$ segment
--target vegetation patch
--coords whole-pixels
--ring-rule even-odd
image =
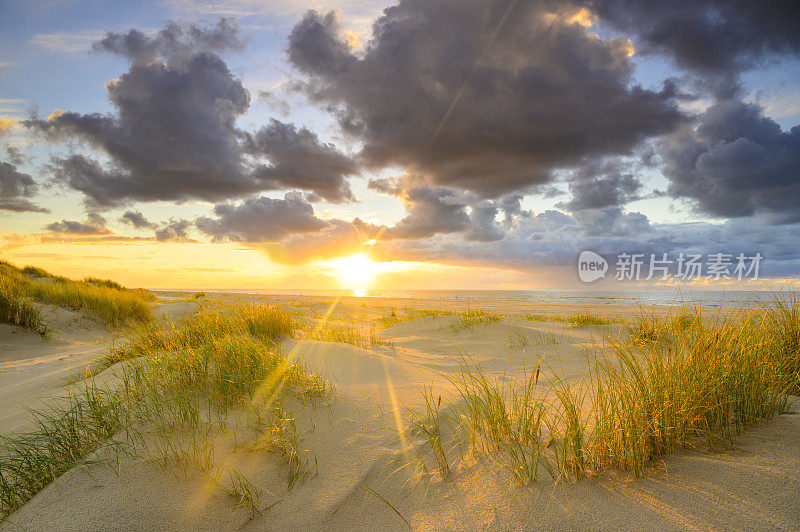
[[[594,326],[607,325],[618,322],[619,320],[611,317],[582,313],[575,313],[577,314],[562,315],[527,314],[522,318],[529,321],[544,322],[559,322],[569,324],[578,327]]]
[[[205,309],[179,323],[171,321],[142,325],[129,342],[112,348],[103,366],[121,363],[110,369],[118,384],[104,388],[89,382],[82,391],[38,417],[38,429],[31,433],[7,437],[0,441],[0,519],[8,516],[59,475],[85,460],[86,455],[113,438],[120,452],[138,453],[159,463],[169,470],[198,470],[209,476],[214,470],[215,447],[222,441],[257,452],[261,450],[278,453],[286,465],[287,482],[290,486],[301,480],[316,462],[312,454],[300,447],[301,440],[288,401],[313,402],[331,393],[331,384],[279,350],[277,340],[294,332],[293,320],[287,312],[273,307],[251,306]],[[237,503],[261,512],[264,508],[258,488],[232,469],[225,487]]]
[[[572,384],[555,378],[543,382],[539,363],[515,376],[492,377],[471,360],[461,356],[458,370],[451,378],[459,393],[442,406],[440,399],[432,406],[433,390],[424,391],[426,410],[415,415],[412,420],[425,436],[418,446],[421,463],[435,463],[435,469],[446,475],[452,460],[467,453],[489,455],[503,463],[519,483],[535,482],[542,472],[558,479],[575,480],[616,468],[641,476],[652,459],[689,447],[698,448],[731,443],[745,428],[785,411],[788,394],[800,390],[800,310],[796,296],[756,310],[738,309],[722,313],[707,324],[691,309],[668,318],[644,316],[623,335],[604,339],[609,350],[596,353],[586,377]],[[452,427],[450,440],[441,437]]]
[[[21,269],[6,262],[0,262],[0,318],[3,322],[21,325],[43,333],[42,316],[33,308],[32,301],[83,311],[110,326],[116,326],[131,322],[145,322],[151,320],[151,310],[150,303],[155,300],[155,296],[145,290],[129,290],[112,281],[88,278],[83,281],[76,281],[52,275],[42,269],[28,266]]]
[[[375,326],[364,328],[319,321],[311,321],[303,325],[298,338],[314,340],[326,342],[335,342],[348,344],[364,348],[370,348],[374,346],[393,346],[392,342],[382,337]]]

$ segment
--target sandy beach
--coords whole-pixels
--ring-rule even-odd
[[[638,306],[531,304],[519,302],[470,302],[470,308],[504,313],[506,319],[461,330],[454,326],[457,316],[422,317],[381,327],[380,321],[399,309],[446,310],[434,301],[360,298],[215,296],[218,300],[258,300],[290,309],[307,317],[358,327],[377,327],[383,343],[369,348],[329,341],[285,339],[280,347],[292,358],[310,365],[336,386],[333,398],[315,404],[291,403],[301,447],[311,459],[308,475],[288,489],[275,455],[248,451],[223,436],[214,447],[214,463],[220,468],[234,466],[268,494],[269,509],[260,514],[234,505],[209,473],[170,470],[141,455],[120,456],[107,444],[89,456],[88,462],[61,475],[2,523],[2,530],[172,529],[257,530],[439,529],[530,529],[620,528],[705,529],[727,528],[800,529],[800,419],[795,409],[748,430],[730,446],[678,452],[652,462],[641,479],[616,470],[572,483],[543,478],[531,486],[517,486],[506,469],[489,457],[459,456],[445,478],[419,469],[405,431],[410,412],[424,407],[421,391],[428,386],[438,398],[455,392],[448,378],[457,367],[455,356],[466,353],[491,376],[506,379],[534,363],[541,363],[544,375],[577,382],[585,373],[590,355],[604,348],[604,339],[621,333],[622,323],[590,326],[521,319],[525,314],[560,315],[584,312],[624,321],[642,311]],[[47,316],[59,333],[48,340],[14,326],[0,325],[1,346],[2,435],[25,430],[33,422],[28,409],[35,409],[81,385],[80,375],[106,352],[111,333],[75,312],[54,310]],[[179,317],[195,310],[199,304],[187,301],[192,294],[165,294],[155,312]],[[521,336],[553,339],[522,348],[513,341]],[[659,306],[645,311],[666,316],[675,309]],[[99,380],[114,372],[113,366],[94,378]]]

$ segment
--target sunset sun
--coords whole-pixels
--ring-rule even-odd
[[[358,254],[352,256],[340,258],[330,261],[334,274],[339,282],[344,288],[353,289],[356,295],[363,295],[362,291],[371,286],[380,270],[380,263],[373,262],[366,254]]]

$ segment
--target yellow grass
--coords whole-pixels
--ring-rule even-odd
[[[110,326],[117,326],[131,321],[142,322],[150,320],[151,316],[150,304],[156,297],[144,290],[127,290],[112,281],[88,278],[84,281],[75,281],[52,275],[38,268],[28,267],[19,269],[8,263],[0,262],[0,281],[2,288],[0,295],[0,306],[10,307],[13,303],[3,303],[16,300],[33,301],[82,311]],[[7,311],[4,321],[15,323]],[[36,325],[27,325],[36,330]],[[17,305],[26,305],[26,303],[17,303]],[[30,323],[37,323],[35,319]]]

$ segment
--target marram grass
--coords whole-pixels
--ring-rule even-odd
[[[493,457],[505,465],[519,484],[535,482],[542,471],[555,478],[575,480],[616,468],[641,476],[651,460],[683,448],[730,444],[743,430],[786,410],[787,394],[800,391],[800,309],[796,295],[756,309],[731,309],[703,319],[695,308],[664,318],[644,314],[620,336],[605,338],[606,347],[590,356],[590,369],[584,378],[572,384],[555,378],[547,382],[540,381],[540,364],[513,377],[495,378],[465,356],[459,359],[460,369],[450,377],[459,393],[444,405],[431,406],[432,389],[424,391],[426,410],[414,416],[415,424],[426,428],[421,462],[433,461],[442,475],[451,469],[450,461],[458,456],[442,451],[457,448],[463,456],[465,444],[473,454]],[[445,424],[456,427],[449,443],[440,439]]]
[[[174,472],[196,470],[211,476],[216,469],[215,450],[220,440],[247,448],[252,452],[275,452],[286,465],[286,479],[290,486],[300,481],[314,466],[313,453],[303,450],[289,402],[311,402],[332,392],[329,383],[279,349],[277,342],[294,331],[292,316],[278,308],[252,305],[207,309],[178,323],[170,321],[143,325],[127,343],[112,348],[104,365],[116,365],[108,370],[116,377],[114,387],[84,384],[84,390],[39,416],[38,429],[31,433],[6,437],[0,443],[0,519],[8,516],[59,475],[83,461],[86,455],[113,439],[122,452],[139,454]],[[236,502],[263,511],[259,493],[247,479],[231,469],[227,489]]]
[[[0,323],[6,323],[20,326],[31,329],[44,336],[48,332],[40,311],[36,308],[30,300],[24,296],[22,287],[17,283],[5,276],[0,276]]]
[[[24,326],[42,332],[43,328],[41,314],[32,306],[33,301],[82,311],[110,326],[116,326],[131,322],[143,322],[151,320],[151,310],[150,303],[155,300],[155,296],[144,290],[129,290],[112,281],[88,278],[83,281],[75,281],[60,277],[54,276],[39,268],[27,267],[20,269],[6,262],[0,262],[0,321]]]

